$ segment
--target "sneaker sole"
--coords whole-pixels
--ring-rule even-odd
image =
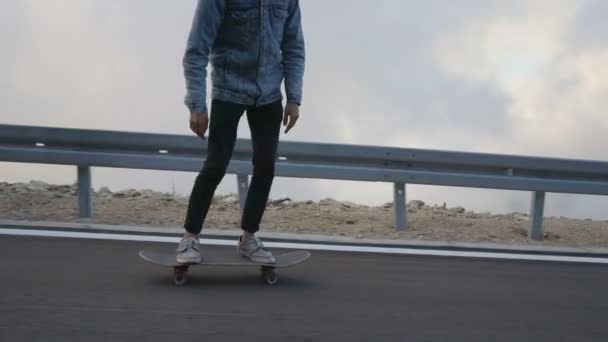
[[[187,259],[189,258],[183,258],[177,257],[176,259],[178,263],[183,264],[193,264],[200,263],[202,259],[200,258],[193,258]]]

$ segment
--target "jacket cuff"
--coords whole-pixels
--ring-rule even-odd
[[[296,105],[301,106],[301,97],[296,97],[292,96],[287,98],[287,103],[290,104],[298,104]]]
[[[190,111],[190,113],[208,113],[206,104],[202,104],[186,103],[186,105]]]

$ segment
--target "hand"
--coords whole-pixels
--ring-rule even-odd
[[[208,128],[209,118],[207,113],[198,113],[192,112],[190,116],[190,127],[192,131],[204,140],[205,138],[205,134]]]
[[[292,104],[288,103],[285,108],[283,122],[283,126],[287,126],[285,132],[287,134],[296,123],[299,117],[299,106],[296,104]]]

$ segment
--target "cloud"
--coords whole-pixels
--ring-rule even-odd
[[[580,3],[573,25],[573,29],[567,38],[568,44],[574,48],[580,45],[583,49],[592,48],[605,48],[608,40],[608,23],[604,18],[606,13],[608,13],[608,2],[601,0],[587,0]]]
[[[380,0],[372,2],[316,1],[302,2],[308,59],[301,121],[283,140],[326,142],[606,159],[606,78],[608,25],[603,16],[608,8],[606,1],[528,0],[501,1],[497,0],[427,1]],[[2,121],[7,123],[189,134],[186,110],[182,103],[184,88],[181,60],[195,0],[174,2],[145,0],[120,1],[72,0],[40,1],[0,2],[2,20],[0,65],[3,108]],[[333,197],[368,203],[391,201],[391,184],[299,180],[278,180],[272,193],[305,198]],[[412,186],[408,196],[436,203],[448,202],[482,210],[527,210],[529,198],[527,193]],[[146,173],[134,171],[99,170],[97,182],[114,188],[135,184],[168,191],[169,179],[174,178],[179,192],[188,193],[194,175],[177,173]],[[588,215],[591,202],[595,206],[594,213],[600,215],[603,198],[563,197],[551,211]],[[14,177],[43,178],[37,172],[23,173],[21,165],[9,172]],[[218,191],[236,191],[234,178],[228,176]],[[244,119],[239,128],[239,137],[250,137]],[[65,178],[65,170],[52,171]]]
[[[513,2],[521,8],[520,15],[499,15],[495,17],[485,17],[469,23],[457,31],[445,35],[437,40],[436,57],[444,70],[466,80],[482,83],[491,82],[509,98],[506,108],[512,133],[502,142],[506,150],[510,140],[513,151],[538,154],[605,159],[608,155],[599,148],[589,145],[589,136],[604,140],[601,133],[605,130],[608,119],[601,111],[606,104],[606,93],[608,86],[604,81],[607,72],[602,67],[607,61],[607,47],[573,45],[571,38],[580,23],[579,16],[592,2],[550,1]]]
[[[18,99],[25,99],[27,108],[18,108],[12,115],[18,123],[58,125],[74,127],[158,131],[169,130],[179,131],[183,124],[178,127],[176,117],[186,121],[185,110],[182,106],[183,82],[180,71],[181,55],[194,4],[182,2],[182,6],[161,2],[140,3],[139,8],[135,2],[80,0],[62,0],[47,2],[30,0],[22,2],[23,14],[20,33],[22,38],[11,53],[15,58],[11,88],[15,90]],[[174,24],[164,25],[161,18],[175,20]],[[147,12],[140,11],[144,6]],[[172,14],[162,16],[163,12]]]
[[[128,94],[136,92],[135,81],[142,72],[138,65],[134,56],[118,48],[115,43],[115,38],[101,27],[98,13],[90,1],[55,1],[51,2],[25,1],[27,28],[24,33],[24,38],[16,52],[17,58],[14,77],[14,86],[19,96],[27,99],[32,109],[27,120],[33,123],[51,115],[62,118],[62,124],[66,124],[79,126],[86,122],[88,127],[95,126],[103,126],[105,120],[102,109],[105,101],[118,93]]]

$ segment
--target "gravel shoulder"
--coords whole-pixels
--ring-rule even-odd
[[[367,206],[349,202],[341,202],[329,198],[318,201],[293,201],[286,199],[270,199],[260,229],[267,232],[299,233],[379,239],[498,243],[502,244],[582,247],[608,247],[608,221],[581,220],[562,217],[547,217],[544,224],[545,238],[542,242],[530,241],[527,236],[529,217],[524,213],[514,213],[503,215],[468,211],[461,207],[429,206],[420,201],[408,202],[408,217],[410,228],[404,232],[394,230],[392,202],[381,206]],[[103,186],[93,194],[94,218],[89,223],[165,227],[181,231],[188,203],[187,197],[145,190],[131,189],[113,192]],[[35,181],[28,183],[12,183],[0,182],[0,219],[66,222],[79,222],[75,185],[56,185]],[[213,201],[204,226],[218,230],[239,230],[240,211],[236,194],[217,194]]]

